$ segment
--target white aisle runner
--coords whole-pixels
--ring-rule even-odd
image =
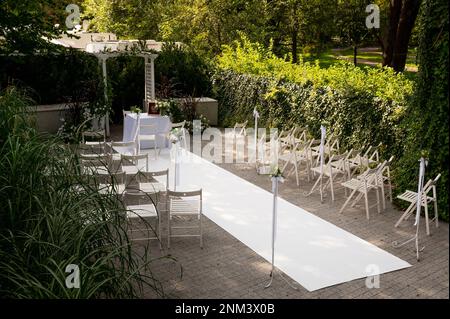
[[[373,275],[374,264],[378,268],[380,274],[412,266],[395,256],[308,212],[280,198],[278,202],[278,228],[275,255],[275,266],[310,291]],[[177,190],[203,188],[203,213],[210,219],[265,259],[270,262],[271,252],[272,198],[271,193],[193,154],[183,154],[183,160],[180,166],[180,186]],[[173,172],[173,166],[167,154],[162,154],[159,160],[150,164],[152,170],[167,168],[169,164]],[[194,160],[185,160],[190,155]],[[169,184],[173,183],[172,175]],[[334,210],[329,214],[336,214]]]

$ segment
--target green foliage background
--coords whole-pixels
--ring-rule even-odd
[[[399,189],[413,189],[417,186],[418,160],[423,153],[428,154],[429,165],[426,169],[426,178],[431,179],[441,172],[442,176],[438,184],[438,195],[439,211],[442,218],[448,220],[448,205],[449,181],[448,177],[449,159],[449,97],[448,93],[449,85],[448,79],[449,63],[449,39],[448,0],[424,0],[420,18],[423,22],[419,39],[420,43],[418,54],[419,66],[417,89],[408,109],[407,115],[402,124],[403,137],[401,142],[403,156],[399,162],[395,177]]]
[[[441,43],[430,52],[431,43],[422,43],[422,49],[438,58],[434,61],[424,63],[420,78],[417,84],[417,93],[414,94],[416,84],[401,74],[396,74],[389,68],[359,68],[345,63],[334,65],[326,69],[307,63],[292,64],[274,56],[271,51],[258,44],[251,43],[245,38],[231,46],[225,46],[223,52],[217,59],[217,68],[213,78],[215,96],[219,101],[219,119],[223,126],[232,126],[235,122],[252,121],[252,110],[256,107],[260,114],[260,126],[283,128],[289,128],[293,125],[306,126],[312,134],[318,137],[320,124],[324,124],[339,137],[343,147],[347,149],[382,143],[381,154],[385,159],[395,155],[394,182],[397,192],[415,188],[417,181],[417,164],[422,148],[430,152],[430,165],[428,172],[430,178],[439,171],[443,173],[442,183],[439,184],[439,206],[441,218],[448,220],[447,196],[448,138],[448,75],[441,70],[448,69],[448,42],[443,34]],[[425,33],[428,42],[433,38]],[[431,61],[431,57],[424,57],[422,52],[422,58]],[[429,31],[439,35],[437,30]]]

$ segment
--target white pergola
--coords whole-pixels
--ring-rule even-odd
[[[155,100],[155,86],[154,65],[154,61],[159,55],[149,52],[141,51],[135,52],[128,50],[129,47],[135,45],[136,41],[125,41],[113,42],[107,41],[109,42],[99,42],[91,43],[86,46],[86,52],[95,55],[98,59],[102,66],[102,70],[104,85],[105,102],[108,98],[107,93],[107,67],[106,62],[108,58],[118,57],[128,53],[132,55],[144,58],[145,62],[144,66],[145,70],[145,80],[144,109],[148,107],[148,102]],[[109,124],[109,114],[106,114],[105,128],[107,137],[110,135]]]

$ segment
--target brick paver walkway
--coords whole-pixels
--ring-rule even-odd
[[[345,198],[343,189],[336,191],[336,200],[334,204],[328,199],[321,205],[319,193],[306,197],[302,194],[313,186],[305,178],[301,179],[301,185],[297,188],[294,177],[286,180],[280,187],[280,196],[294,204],[379,247],[409,262],[413,267],[381,275],[379,289],[367,289],[364,278],[311,292],[298,285],[299,291],[292,290],[280,277],[275,277],[271,288],[263,289],[269,280],[270,264],[249,248],[207,218],[204,223],[204,249],[199,249],[198,239],[190,238],[173,239],[171,250],[167,250],[166,238],[162,237],[165,249],[160,251],[156,242],[151,243],[151,253],[153,257],[169,255],[176,258],[176,262],[170,259],[163,259],[155,261],[152,266],[152,271],[161,282],[167,297],[174,298],[397,298],[449,298],[449,223],[441,222],[439,228],[431,227],[432,235],[426,237],[423,220],[421,222],[420,244],[426,247],[421,254],[421,261],[415,260],[415,252],[413,242],[402,248],[394,248],[391,243],[396,240],[402,241],[411,237],[415,232],[410,222],[404,222],[398,229],[393,226],[401,213],[387,201],[387,210],[379,215],[373,207],[370,220],[366,220],[364,207],[360,206],[349,208],[341,215],[337,213]],[[241,177],[269,191],[271,187],[270,177],[256,174],[253,164],[221,164],[220,166]],[[145,295],[149,299],[157,296],[149,289]]]

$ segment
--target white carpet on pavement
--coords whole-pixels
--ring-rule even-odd
[[[275,266],[310,291],[373,275],[377,272],[381,274],[398,270],[411,266],[410,264],[366,241],[326,221],[279,197],[278,204],[278,227],[275,254]],[[203,214],[265,259],[270,262],[271,256],[272,206],[273,194],[198,156],[185,152],[180,167],[180,186],[177,190],[203,189]],[[170,171],[173,175],[174,162],[170,160],[170,152],[166,148],[157,159],[150,162],[150,170],[164,169],[170,166]],[[172,175],[170,178],[171,190],[174,180]],[[205,246],[208,246],[207,233],[205,239]],[[330,215],[338,212],[330,210]],[[186,160],[189,156],[193,160]]]

